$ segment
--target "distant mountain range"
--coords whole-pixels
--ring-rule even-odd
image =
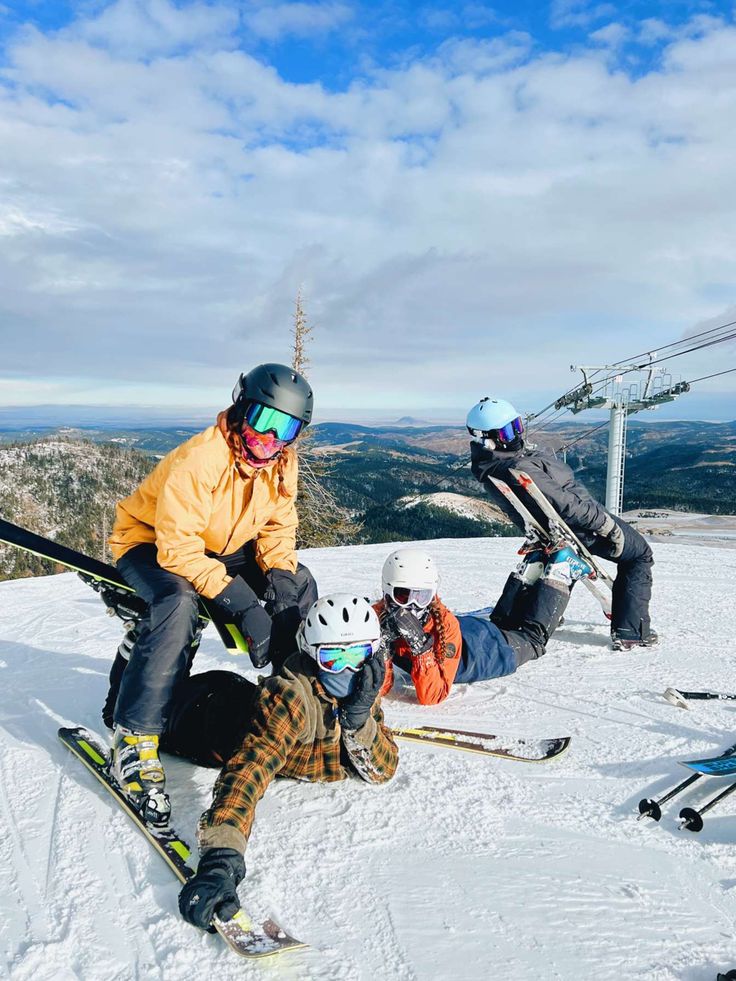
[[[490,500],[470,473],[468,434],[463,427],[422,424],[408,417],[386,427],[333,422],[313,426],[313,450],[330,466],[324,482],[356,521],[356,542],[466,537],[515,533],[489,506]],[[118,461],[131,458],[123,488],[109,482],[104,491],[108,510],[115,494],[120,495],[162,456],[204,427],[200,425],[120,427],[108,425],[51,428],[31,423],[21,428],[0,424],[0,448],[22,447],[44,440],[35,457],[23,452],[0,455],[0,512],[16,522],[33,511],[33,500],[53,502],[54,526],[97,527],[101,488],[89,478],[100,466],[92,447],[62,452],[63,468],[39,466],[45,441],[59,437],[78,446],[107,443],[118,455]],[[624,510],[648,508],[712,514],[736,514],[736,423],[677,422],[646,423],[631,419],[628,426]],[[607,428],[573,422],[529,434],[529,439],[567,456],[569,465],[600,501],[605,497]],[[60,473],[88,491],[88,507],[78,493],[74,498],[74,513],[65,518],[62,503],[43,482],[45,474],[60,487]],[[12,512],[12,502],[22,503],[20,518]],[[87,510],[95,521],[86,521]]]

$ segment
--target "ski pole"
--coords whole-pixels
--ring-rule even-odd
[[[649,817],[658,822],[661,818],[661,805],[667,802],[688,787],[698,779],[706,774],[698,773],[694,773],[679,784],[673,788],[660,798],[656,799],[641,799],[638,806],[639,812],[638,821],[645,817]],[[718,758],[727,758],[736,754],[736,743],[726,749]]]
[[[661,805],[667,803],[668,801],[691,785],[703,775],[696,773],[687,778],[660,798],[656,800],[652,799],[644,799],[640,800],[638,806],[639,812],[638,821],[645,817],[649,817],[658,822],[662,817]]]
[[[708,691],[699,691],[689,692],[670,687],[665,690],[663,697],[672,704],[678,707],[688,709],[687,700],[736,700],[736,694],[712,692]]]
[[[721,792],[710,800],[699,809],[696,809],[687,807],[682,809],[679,814],[680,823],[679,826],[680,830],[689,830],[695,832],[699,832],[703,827],[702,815],[708,811],[718,803],[725,798],[736,791],[736,782],[727,787]]]

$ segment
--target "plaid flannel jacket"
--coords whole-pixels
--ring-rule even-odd
[[[215,783],[212,806],[201,816],[199,827],[199,847],[233,847],[243,851],[252,827],[257,803],[274,777],[278,775],[308,781],[336,781],[346,779],[352,769],[367,782],[384,783],[394,775],[398,761],[398,749],[383,721],[383,716],[378,699],[367,722],[356,733],[343,732],[336,716],[336,702],[323,688],[315,675],[313,663],[307,655],[298,654],[288,659],[280,674],[265,680],[255,705],[251,727],[240,748],[227,762]]]

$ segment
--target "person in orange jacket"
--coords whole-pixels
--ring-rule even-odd
[[[162,823],[170,810],[157,746],[180,684],[188,675],[198,643],[198,594],[222,606],[247,640],[254,667],[263,667],[270,659],[277,667],[293,650],[299,623],[317,597],[316,583],[308,569],[298,563],[295,549],[297,458],[291,444],[311,420],[314,394],[305,379],[286,365],[268,363],[239,376],[230,408],[220,413],[215,424],[169,453],[129,497],[119,502],[110,544],[118,569],[149,607],[128,643],[128,662],[119,650],[102,719],[113,726],[112,771],[124,791],[145,817]]]
[[[380,695],[387,694],[394,683],[394,663],[410,675],[420,704],[436,704],[447,698],[454,683],[469,683],[493,679],[514,673],[521,664],[544,655],[549,638],[559,622],[562,606],[551,592],[552,602],[541,618],[525,620],[516,630],[502,630],[485,615],[473,614],[455,616],[441,601],[437,594],[439,578],[434,560],[426,551],[416,548],[401,548],[391,553],[385,561],[382,572],[382,598],[374,607],[379,617],[388,654],[386,676]]]

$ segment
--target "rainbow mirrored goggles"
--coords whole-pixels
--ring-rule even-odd
[[[355,642],[350,644],[324,644],[316,646],[315,651],[316,660],[320,669],[332,673],[339,673],[345,670],[356,671],[360,669],[367,659],[371,657],[380,645],[380,640]]]
[[[502,444],[506,444],[510,443],[518,436],[524,435],[524,427],[521,417],[517,417],[499,429],[485,431],[474,429],[469,426],[467,428],[470,434],[478,438],[490,437]]]
[[[246,407],[244,420],[256,433],[263,434],[273,432],[276,438],[284,442],[291,442],[296,438],[304,425],[303,421],[277,409],[257,402],[252,402]]]
[[[421,609],[426,608],[431,602],[435,594],[434,590],[430,588],[424,588],[414,589],[402,586],[393,586],[389,594],[389,598],[393,600],[396,604],[402,607],[414,606]]]

